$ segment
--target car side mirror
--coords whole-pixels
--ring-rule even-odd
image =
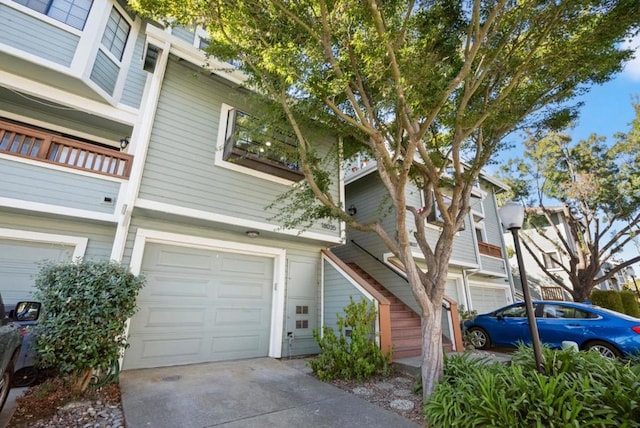
[[[496,318],[498,321],[502,321],[504,318],[505,317],[501,314],[500,314],[496,316]]]
[[[41,303],[37,302],[19,302],[16,306],[15,313],[14,311],[16,321],[36,321],[39,317],[41,307]]]

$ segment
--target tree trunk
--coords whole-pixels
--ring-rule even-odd
[[[426,400],[431,395],[437,384],[441,379],[443,366],[442,327],[442,306],[439,304],[434,304],[434,310],[430,311],[421,317],[422,339],[422,365],[421,370],[422,376],[423,398]]]

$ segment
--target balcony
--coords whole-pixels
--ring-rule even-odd
[[[119,178],[128,179],[133,159],[131,155],[122,153],[117,150],[103,147],[44,132],[4,121],[0,121],[0,152],[18,157],[36,160],[45,163],[59,165],[73,169]]]
[[[479,253],[485,255],[498,258],[502,258],[502,251],[500,247],[498,246],[479,241],[478,244]]]

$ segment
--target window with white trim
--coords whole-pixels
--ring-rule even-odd
[[[247,113],[237,109],[230,109],[227,114],[226,129],[223,156],[224,160],[246,167],[293,181],[299,181],[304,178],[300,165],[295,137],[282,128],[263,121]]]
[[[543,257],[544,265],[547,269],[557,269],[561,268],[560,264],[555,261],[559,260],[558,253],[557,251],[551,251],[543,253]]]
[[[85,24],[90,10],[92,6],[92,0],[14,0],[15,2],[70,26],[79,30],[83,30]]]
[[[121,61],[131,27],[127,20],[118,11],[115,7],[113,7],[110,14],[101,42],[103,47],[111,53],[119,61]]]

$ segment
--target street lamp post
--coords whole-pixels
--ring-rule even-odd
[[[636,278],[634,269],[630,266],[628,266],[625,270],[626,274],[632,278],[632,281],[636,290],[636,295],[637,293],[638,298],[640,298],[640,291],[636,282]]]
[[[512,233],[523,291],[526,310],[537,371],[544,375],[544,360],[533,306],[522,257],[518,232],[522,227],[524,220],[524,206],[511,200],[499,209],[499,216],[504,227]]]

